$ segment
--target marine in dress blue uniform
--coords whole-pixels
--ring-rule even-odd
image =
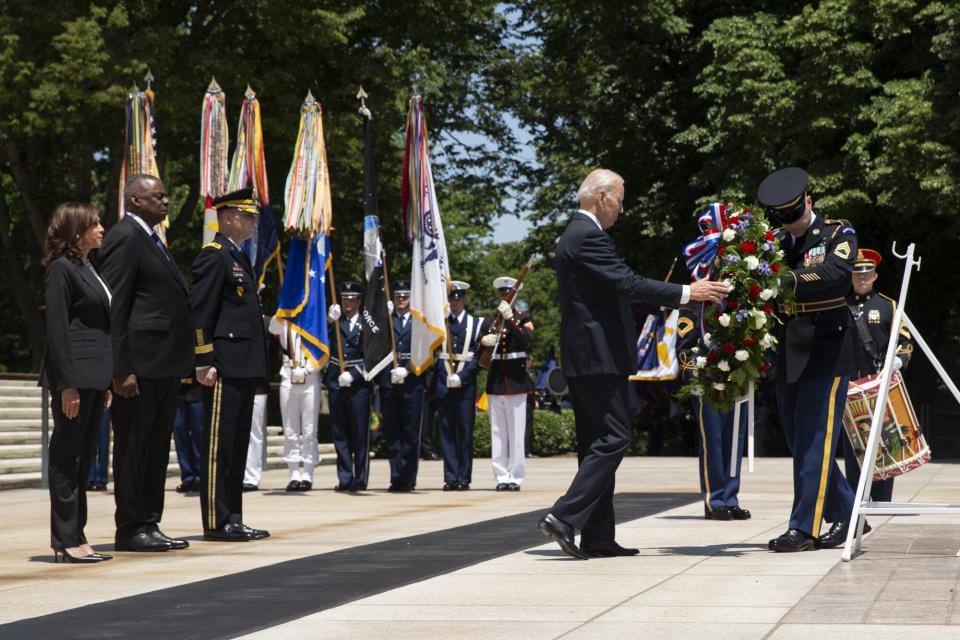
[[[439,360],[434,371],[437,379],[436,395],[440,400],[440,437],[441,451],[444,462],[444,481],[443,490],[469,490],[472,478],[472,461],[473,435],[476,412],[476,378],[479,366],[474,354],[480,337],[481,319],[471,315],[465,310],[466,294],[471,285],[461,281],[453,281],[448,296],[451,312],[448,318],[448,359]]]
[[[782,326],[778,328],[777,373],[777,402],[782,426],[793,457],[794,497],[787,531],[767,544],[772,551],[798,551],[834,547],[844,542],[854,495],[833,459],[843,430],[842,419],[848,383],[857,370],[857,345],[851,316],[844,301],[851,288],[851,272],[857,253],[857,235],[850,222],[826,219],[813,208],[813,198],[808,187],[808,176],[801,168],[789,167],[770,174],[758,187],[757,200],[765,207],[773,223],[783,225],[777,231],[789,269],[780,276],[780,289],[792,291],[795,302],[781,307]],[[823,520],[833,523],[827,534],[820,533]]]
[[[333,439],[336,453],[338,483],[333,489],[342,492],[366,491],[369,471],[370,402],[371,384],[364,377],[362,329],[360,322],[360,310],[363,288],[359,283],[343,282],[339,292],[342,306],[332,305],[327,315],[331,323],[328,333],[332,339],[335,329],[332,323],[339,323],[343,344],[344,372],[340,373],[339,354],[334,353],[329,360],[324,375],[324,382],[328,390]]]
[[[747,430],[747,410],[741,411],[737,445],[735,473],[731,478],[731,454],[733,445],[734,410],[722,411],[696,397],[691,397],[691,409],[697,422],[700,487],[704,506],[704,518],[712,520],[745,520],[751,517],[750,511],[740,508],[738,496],[741,476],[740,470]],[[699,307],[681,310],[677,330],[677,350],[681,368],[681,375],[686,383],[696,367],[696,358],[708,353],[699,330],[700,316]]]
[[[409,366],[412,323],[409,309],[410,299],[410,281],[400,280],[393,291],[394,312],[393,323],[397,360],[397,364],[390,372],[390,386],[384,396],[383,414],[384,418],[384,429],[390,460],[390,492],[407,492],[415,490],[419,457],[420,429],[427,379],[431,372],[427,371],[417,377]]]
[[[879,253],[871,249],[860,249],[853,271],[853,290],[847,299],[847,304],[853,316],[860,345],[862,361],[859,377],[875,374],[882,368],[890,335],[890,330],[896,306],[893,300],[875,291],[873,287],[877,277],[876,270],[882,259]],[[860,463],[845,436],[841,441],[843,447],[845,475],[852,490],[856,491],[860,476]],[[905,368],[909,363],[913,351],[912,336],[902,324],[898,333],[898,344],[893,364],[895,370]],[[894,478],[872,482],[870,496],[874,502],[892,502]]]

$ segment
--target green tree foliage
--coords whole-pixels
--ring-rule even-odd
[[[303,98],[310,89],[323,106],[334,199],[334,253],[339,279],[362,276],[362,135],[354,96],[361,83],[371,98],[383,235],[395,276],[409,269],[409,250],[400,232],[400,175],[407,102],[414,86],[425,96],[441,210],[457,251],[488,232],[505,193],[496,164],[498,149],[509,156],[515,144],[501,113],[490,107],[501,90],[493,70],[509,64],[515,54],[503,43],[507,23],[496,3],[486,0],[357,3],[340,0],[159,0],[41,3],[0,0],[0,246],[3,252],[0,298],[4,344],[0,368],[24,370],[34,364],[42,350],[42,247],[49,215],[58,202],[75,199],[96,202],[108,227],[115,219],[127,92],[150,68],[155,78],[159,170],[172,196],[170,246],[182,270],[188,271],[201,239],[198,164],[201,102],[212,75],[226,91],[230,130],[234,139],[244,88],[251,84],[260,99],[271,197],[279,216]],[[477,139],[493,141],[493,146],[468,142]]]

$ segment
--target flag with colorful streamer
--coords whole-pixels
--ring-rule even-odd
[[[327,327],[326,274],[330,257],[330,244],[328,235],[290,238],[285,277],[281,288],[276,316],[288,324],[291,329],[300,335],[303,354],[316,368],[326,365],[330,353]]]
[[[332,223],[332,201],[327,156],[325,147],[321,107],[309,91],[301,108],[300,124],[291,167],[287,177],[285,192],[284,228],[290,233],[301,235],[330,235]]]
[[[200,166],[200,194],[204,202],[203,244],[207,244],[212,241],[218,229],[216,211],[212,207],[212,200],[227,192],[229,177],[228,149],[229,145],[229,131],[226,115],[225,94],[213,77],[203,99],[201,123]]]
[[[427,129],[421,96],[417,95],[410,99],[407,121],[402,180],[402,220],[405,237],[413,246],[412,257],[410,310],[413,321],[411,332],[411,354],[410,365],[415,374],[420,375],[434,363],[436,349],[444,349],[446,333],[446,318],[449,313],[447,290],[450,279],[450,265],[436,195],[429,155]]]
[[[154,115],[155,94],[152,88],[153,75],[148,71],[146,78],[147,82],[147,91],[142,91],[135,85],[127,97],[126,110],[124,152],[120,176],[118,218],[122,218],[126,213],[124,203],[124,189],[128,178],[138,174],[146,174],[159,177],[156,156],[156,123]],[[157,225],[157,233],[165,240],[164,229],[166,222],[162,225]]]

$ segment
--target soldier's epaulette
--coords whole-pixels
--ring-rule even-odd
[[[847,219],[824,219],[824,225],[835,225],[837,228],[831,236],[832,237],[838,233],[843,234],[856,234],[855,228],[853,226]]]
[[[889,297],[881,293],[877,292],[877,295],[882,298],[892,303],[894,310],[896,307],[896,301]]]
[[[219,251],[222,247],[221,243],[215,242],[210,242],[208,243],[203,245],[202,248],[203,249],[211,248],[215,249]]]

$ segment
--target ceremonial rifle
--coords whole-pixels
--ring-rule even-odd
[[[342,336],[339,317],[334,323],[335,332],[337,344],[339,369],[342,376],[346,368],[344,358],[344,352]],[[332,251],[329,263],[328,273],[332,299],[334,304],[338,304],[337,300],[333,266],[332,259]]]
[[[490,334],[495,334],[497,337],[496,343],[491,347],[486,347],[481,344],[478,348],[478,362],[481,367],[485,369],[489,369],[493,356],[498,348],[503,324],[503,316],[497,313],[495,318],[491,326]],[[510,305],[513,305],[518,295],[519,289],[522,284],[534,261],[534,257],[532,255],[523,267],[510,292]]]

